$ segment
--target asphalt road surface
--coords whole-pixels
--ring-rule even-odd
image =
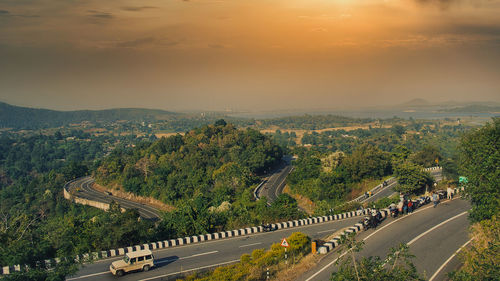
[[[457,269],[461,263],[454,253],[469,241],[467,229],[469,225],[467,218],[467,212],[471,207],[468,201],[458,198],[451,201],[444,201],[435,208],[430,204],[422,207],[411,214],[394,219],[390,218],[386,220],[376,229],[363,232],[357,236],[357,241],[364,240],[363,250],[357,254],[357,258],[375,256],[386,257],[392,247],[396,247],[401,242],[407,243],[410,247],[410,252],[417,257],[413,261],[419,273],[423,275],[427,281],[432,277],[432,281],[445,280],[447,272]],[[318,280],[328,280],[335,269],[334,261],[341,255],[338,251],[333,251],[314,268],[298,279],[307,281]]]
[[[394,191],[394,187],[398,186],[397,185],[397,181],[394,181],[390,183],[385,187],[381,189],[370,197],[359,202],[365,203],[363,202],[374,202],[380,199],[385,197],[389,197],[395,194],[397,194],[398,193]],[[430,171],[431,176],[435,179],[436,183],[437,182],[441,181],[443,179],[442,174],[442,169],[438,169],[440,170]]]
[[[157,209],[150,206],[128,200],[111,195],[106,194],[93,188],[94,179],[89,176],[80,178],[69,184],[68,189],[72,192],[77,196],[83,198],[95,201],[106,203],[110,203],[114,201],[120,204],[120,206],[126,209],[137,209],[142,218],[149,219],[158,219],[160,216],[160,211]]]
[[[283,237],[287,237],[294,232],[302,232],[315,239],[326,237],[343,228],[351,226],[359,221],[360,217],[347,218],[347,219],[285,229],[220,240],[216,240],[164,249],[156,250],[153,251],[155,258],[155,267],[147,272],[139,272],[127,274],[119,279],[124,281],[129,280],[163,280],[168,280],[181,272],[218,266],[238,262],[242,254],[251,254],[252,250],[263,248],[267,249],[274,243],[279,243]],[[121,258],[121,257],[98,261],[82,267],[76,275],[66,280],[118,280],[109,271],[109,266],[112,262]]]
[[[278,196],[282,193],[284,188],[286,184],[286,178],[292,170],[291,162],[292,158],[291,156],[285,156],[281,165],[273,171],[271,175],[264,179],[264,183],[261,187],[259,191],[259,198],[266,197],[269,203],[270,203],[277,199]]]

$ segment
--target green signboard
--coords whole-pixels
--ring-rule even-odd
[[[459,178],[459,182],[460,184],[464,184],[468,183],[468,181],[467,177],[461,176]]]

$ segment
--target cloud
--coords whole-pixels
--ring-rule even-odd
[[[455,24],[446,30],[446,31],[457,34],[472,34],[477,35],[496,36],[500,36],[500,25],[496,25],[490,24],[492,25],[480,24]]]
[[[208,44],[208,47],[214,49],[223,49],[227,47],[225,46],[223,46],[225,45],[214,43],[216,44]]]
[[[108,44],[107,47],[122,48],[128,48],[153,47],[170,47],[178,45],[180,42],[168,39],[163,38],[159,38],[150,36],[151,37],[146,37],[130,40],[125,41],[115,42],[111,45]]]
[[[144,37],[146,38],[141,38],[133,40],[119,42],[114,46],[121,48],[134,48],[150,44],[154,43],[157,40],[153,37]]]
[[[89,16],[94,18],[103,19],[112,19],[114,17],[112,13],[94,10],[89,10],[87,11],[90,15]]]
[[[459,0],[414,0],[418,3],[422,5],[434,5],[438,6],[442,9],[445,10],[449,8],[450,8],[450,6],[459,2],[461,1]]]
[[[314,32],[327,32],[328,30],[328,29],[320,27],[319,28],[315,28],[311,30]]]
[[[11,11],[5,10],[0,10],[0,17],[14,17],[31,18],[36,18],[40,16],[38,15],[20,14],[13,14],[9,12]]]
[[[156,9],[159,7],[149,6],[128,6],[126,7],[122,7],[121,9],[125,11],[129,11],[134,12],[140,11],[148,9]]]

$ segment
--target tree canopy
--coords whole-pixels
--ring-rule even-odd
[[[463,137],[460,147],[460,171],[462,176],[466,176],[468,180],[466,187],[466,194],[471,200],[473,208],[470,214],[471,219],[475,222],[490,218],[499,212],[500,204],[500,118],[496,118],[492,122],[477,130],[472,131]]]

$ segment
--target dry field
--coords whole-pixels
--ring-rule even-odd
[[[351,131],[359,129],[369,129],[369,126],[372,126],[374,128],[381,126],[375,123],[371,123],[369,124],[351,126],[339,127],[320,129],[314,130],[292,129],[282,129],[276,126],[269,127],[268,129],[263,129],[259,131],[262,133],[275,133],[277,129],[278,131],[279,129],[282,133],[286,132],[290,133],[294,132],[297,136],[297,140],[300,141],[305,133],[311,133],[313,132],[320,133],[328,131],[333,131],[340,130]],[[391,128],[392,126],[393,125],[382,125],[382,128]]]

